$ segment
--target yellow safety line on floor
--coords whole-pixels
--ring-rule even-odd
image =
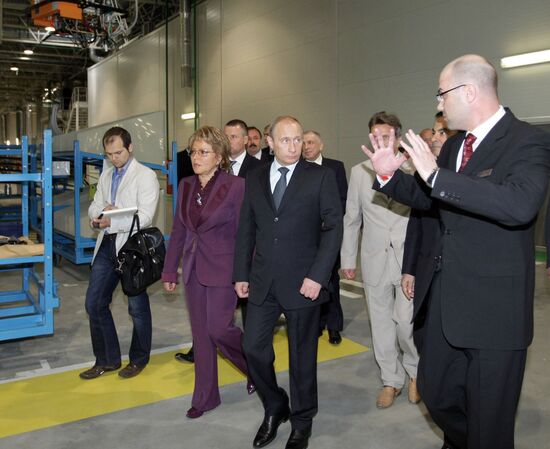
[[[83,369],[64,372],[17,381],[0,385],[0,438],[49,427],[165,400],[192,393],[194,381],[193,365],[179,362],[174,359],[173,352],[152,355],[149,365],[141,374],[131,379],[121,379],[116,372],[107,373],[95,380],[81,380],[77,375]],[[345,338],[339,346],[333,346],[328,343],[326,333],[319,341],[318,361],[322,362],[364,352],[369,348]],[[219,386],[243,382],[243,398],[246,394],[243,375],[224,359],[219,358]],[[276,371],[288,371],[288,352],[286,334],[283,330],[275,334]]]

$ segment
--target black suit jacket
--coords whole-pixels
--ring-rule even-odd
[[[242,205],[237,239],[233,281],[249,281],[249,301],[258,305],[262,304],[273,285],[280,303],[288,310],[314,306],[327,300],[328,296],[325,290],[315,302],[307,299],[299,293],[303,280],[307,277],[327,287],[334,264],[340,248],[343,229],[341,208],[337,184],[333,172],[329,169],[300,160],[293,173],[278,210],[274,207],[269,178],[271,164],[262,165],[260,169],[251,171],[246,179],[245,198]]]
[[[331,159],[323,157],[321,166],[325,166],[333,170],[335,174],[341,201],[342,209],[343,213],[345,213],[345,207],[347,196],[348,184],[344,165],[340,160]]]
[[[437,244],[440,240],[440,228],[437,204],[434,202],[429,210],[425,210],[411,209],[410,215],[405,238],[402,268],[402,273],[417,276],[417,268],[419,266],[420,285],[415,285],[415,288],[419,288],[418,295],[424,297],[427,292],[423,290],[428,287],[431,281],[431,269],[435,267],[434,261],[436,256],[440,255],[440,249]],[[425,185],[416,173],[415,174],[420,185],[429,196],[429,187]],[[428,280],[421,279],[428,274]],[[429,266],[430,270],[425,269]]]
[[[450,343],[456,347],[508,350],[526,349],[533,337],[534,255],[534,227],[536,216],[545,196],[550,168],[550,136],[516,119],[509,110],[480,144],[462,173],[456,173],[457,156],[464,137],[464,132],[447,140],[438,161],[440,168],[434,186],[429,195],[413,176],[408,176],[398,171],[382,189],[376,181],[375,188],[412,207],[427,210],[434,204],[439,214],[440,231],[431,251],[441,257],[441,308],[443,332]],[[418,266],[415,293],[415,310],[419,310],[431,283],[436,264],[432,261],[424,266]],[[423,269],[422,280],[418,276]]]
[[[181,179],[189,176],[194,175],[194,173],[188,149],[187,148],[177,153],[177,158],[178,186]]]
[[[249,155],[247,152],[241,166],[239,170],[238,176],[244,178],[246,178],[248,172],[253,169],[262,165],[262,162],[254,157]]]
[[[271,162],[274,160],[274,156],[271,152],[270,146],[269,148],[268,146],[261,149],[262,153],[262,159],[261,157],[262,162],[264,161]]]
[[[260,159],[259,159],[255,156],[248,153],[250,156],[255,158],[261,162],[262,163],[268,163],[272,161],[273,160],[273,156],[270,156],[269,152],[265,152],[262,150],[264,149],[260,150]]]

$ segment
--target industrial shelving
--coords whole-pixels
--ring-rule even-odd
[[[42,193],[41,214],[41,232],[43,248],[42,254],[17,257],[0,258],[0,272],[16,271],[21,272],[21,289],[0,291],[0,341],[50,334],[54,332],[54,310],[59,305],[53,273],[52,180],[52,130],[45,130],[44,136],[42,168],[39,172],[29,171],[29,152],[28,137],[23,137],[20,148],[0,149],[0,155],[11,154],[19,156],[21,160],[21,173],[0,174],[0,183],[19,183],[21,187],[21,211],[22,233],[24,237],[29,237],[29,185],[34,184],[39,186]]]

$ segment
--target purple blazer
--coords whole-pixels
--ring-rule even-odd
[[[178,282],[178,276],[177,271],[180,259],[183,255],[183,282],[187,284],[192,270],[196,269],[196,275],[200,283],[206,286],[219,287],[231,286],[236,236],[238,225],[241,205],[243,200],[245,185],[244,179],[222,172],[215,181],[206,204],[201,211],[201,219],[196,229],[189,217],[190,207],[194,207],[192,193],[196,185],[199,181],[197,176],[193,176],[182,179],[178,188],[178,203],[163,270],[162,278],[163,282]]]

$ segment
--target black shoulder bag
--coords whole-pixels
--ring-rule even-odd
[[[140,224],[138,214],[134,214],[130,232],[130,236],[118,253],[117,259],[118,263],[116,270],[120,277],[122,288],[125,294],[129,296],[135,296],[145,291],[147,287],[151,285],[161,278],[162,271],[166,252],[163,235],[159,229],[155,227],[151,227],[144,229],[140,229]],[[133,229],[137,222],[137,232],[132,235]]]

